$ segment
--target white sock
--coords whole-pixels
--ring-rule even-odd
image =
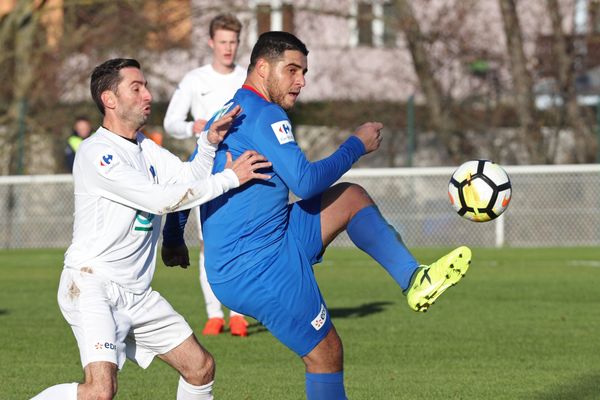
[[[206,385],[198,386],[192,385],[187,382],[180,376],[177,394],[177,400],[213,400],[212,388],[214,381],[212,381]]]
[[[77,393],[78,383],[69,383],[56,385],[48,388],[31,399],[32,400],[77,400]]]

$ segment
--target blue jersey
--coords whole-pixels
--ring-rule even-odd
[[[251,268],[268,265],[276,261],[280,252],[285,251],[283,239],[288,225],[288,204],[290,191],[300,198],[307,199],[320,194],[338,180],[365,152],[364,144],[353,135],[330,156],[317,162],[308,161],[294,139],[290,122],[284,110],[279,106],[266,100],[251,88],[246,86],[237,91],[227,109],[239,104],[243,113],[238,116],[216,154],[213,173],[224,170],[226,160],[226,152],[230,152],[235,160],[246,150],[255,150],[272,162],[272,171],[262,171],[273,176],[269,181],[254,180],[207,203],[202,206],[202,219],[204,238],[205,262],[209,281],[213,283],[224,282]]]

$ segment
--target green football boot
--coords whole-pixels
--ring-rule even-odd
[[[443,292],[460,281],[467,271],[471,262],[471,251],[468,247],[462,246],[452,251],[429,266],[421,266],[414,274],[409,287],[405,292],[409,306],[413,310],[419,312],[426,312],[429,308]]]

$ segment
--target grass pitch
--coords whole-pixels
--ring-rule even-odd
[[[315,273],[344,344],[346,388],[349,399],[597,399],[600,395],[600,289],[600,248],[571,249],[474,249],[472,266],[463,282],[443,295],[427,314],[418,314],[409,309],[401,292],[388,275],[367,256],[356,250],[330,249]],[[58,383],[78,381],[83,377],[75,341],[56,304],[56,291],[64,252],[57,250],[0,251],[0,400],[28,399],[46,387]],[[252,320],[249,338],[234,338],[227,334],[200,339],[217,359],[216,399],[304,399],[304,365],[294,354],[276,341],[262,326]],[[198,335],[205,317],[196,268],[171,270],[159,264],[153,284],[190,323]],[[128,361],[120,374],[118,399],[174,399],[178,377],[175,371],[156,359],[146,372]],[[447,249],[418,249],[413,252],[421,262],[427,263],[444,254]]]

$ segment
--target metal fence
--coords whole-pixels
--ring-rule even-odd
[[[506,167],[513,185],[513,198],[507,212],[497,220],[484,223],[474,223],[461,218],[453,210],[447,197],[447,185],[454,168],[358,169],[351,171],[340,180],[358,183],[367,189],[391,224],[398,230],[409,247],[443,246],[447,247],[464,244],[476,247],[510,246],[515,247],[592,246],[600,244],[600,165],[561,165],[557,166],[522,166]],[[73,185],[71,175],[0,177],[0,209],[4,211],[0,223],[0,248],[67,248],[71,240],[73,216]],[[186,231],[187,243],[193,246],[198,244],[196,220],[192,220]],[[332,245],[337,246],[351,246],[351,241],[343,234]]]

